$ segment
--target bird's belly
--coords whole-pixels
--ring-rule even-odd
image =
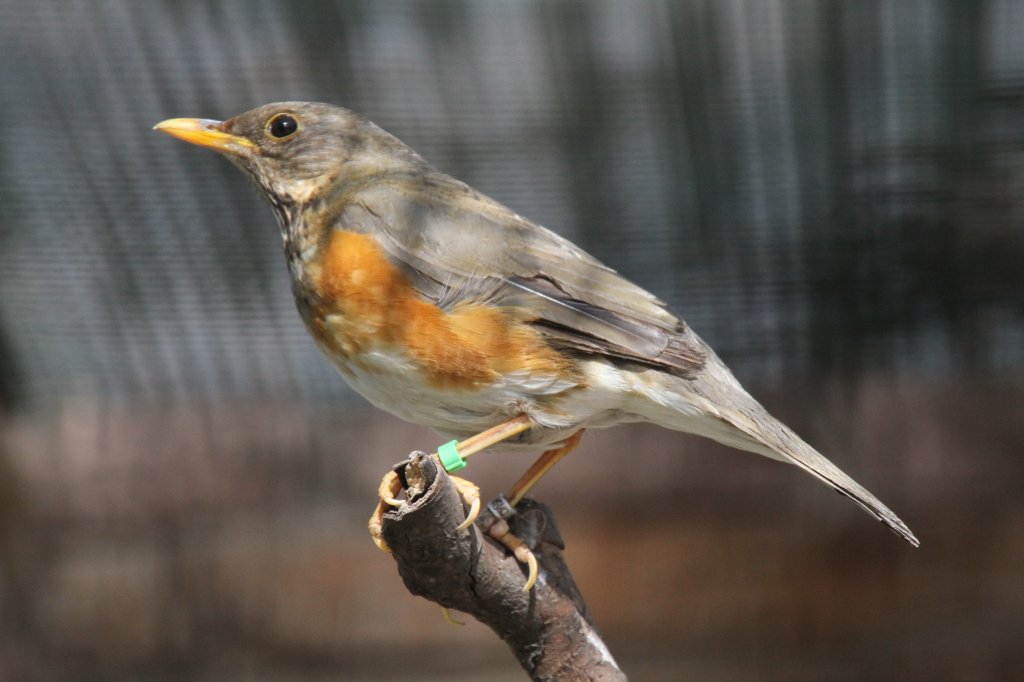
[[[521,414],[528,414],[536,425],[533,429],[502,445],[501,450],[535,450],[559,444],[581,428],[603,426],[635,420],[618,409],[623,397],[613,387],[546,375],[509,373],[490,383],[473,387],[436,385],[426,380],[420,367],[404,352],[381,345],[360,354],[357,359],[329,352],[328,356],[350,386],[374,405],[402,419],[429,427],[447,437],[465,439]]]

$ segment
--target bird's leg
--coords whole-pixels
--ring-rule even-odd
[[[519,538],[512,533],[507,521],[515,512],[514,508],[534,485],[561,459],[577,447],[584,431],[580,430],[571,436],[562,446],[544,452],[524,474],[519,478],[506,495],[500,497],[489,505],[494,522],[484,530],[490,537],[500,542],[511,551],[520,563],[526,564],[528,568],[528,579],[522,591],[529,591],[535,585],[538,575],[538,566],[536,558],[528,546]]]
[[[528,416],[520,415],[458,443],[455,447],[459,455],[464,459],[486,448],[497,444],[531,428],[531,423]],[[371,537],[378,548],[384,551],[390,551],[382,536],[382,516],[391,507],[397,507],[402,503],[396,496],[404,489],[397,472],[389,471],[383,478],[378,490],[379,501],[369,521],[368,526]],[[459,530],[467,528],[476,520],[480,510],[479,488],[469,481],[455,476],[450,477],[460,496],[469,507],[467,518],[458,526]]]
[[[517,481],[506,494],[506,498],[511,506],[515,507],[529,491],[554,465],[578,446],[585,430],[581,429],[568,438],[560,447],[545,451]]]
[[[458,443],[457,448],[462,457],[466,458],[486,448],[490,447],[531,428],[532,425],[527,415],[520,415],[515,418],[498,425]]]

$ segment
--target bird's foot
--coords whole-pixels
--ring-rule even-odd
[[[368,522],[368,530],[375,545],[384,552],[391,552],[382,535],[382,527],[383,515],[392,507],[396,508],[402,504],[402,500],[396,499],[403,489],[402,481],[395,471],[389,471],[382,479],[378,491],[379,500],[375,509]]]
[[[395,471],[389,471],[382,479],[378,491],[379,501],[368,523],[368,530],[375,545],[384,552],[391,552],[382,535],[382,527],[383,515],[391,508],[398,508],[404,502],[397,497],[404,489],[402,480]],[[480,512],[480,495],[479,488],[471,482],[456,476],[448,475],[463,502],[468,506],[467,518],[455,529],[460,530],[466,529],[474,523]]]
[[[539,571],[537,558],[524,541],[511,532],[508,521],[516,512],[505,496],[501,495],[487,505],[490,513],[485,517],[487,521],[483,530],[488,536],[504,545],[520,563],[527,567],[528,575],[522,591],[529,592],[537,582]]]
[[[475,522],[479,515],[481,506],[480,499],[480,489],[473,483],[465,479],[448,474],[464,504],[468,505],[468,510],[467,515],[463,522],[456,527],[456,530],[463,530],[468,528]]]

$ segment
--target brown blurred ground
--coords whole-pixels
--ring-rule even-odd
[[[1024,540],[1022,392],[977,386],[918,384],[879,378],[814,394],[764,395],[767,404],[899,512],[923,541],[915,551],[848,503],[794,469],[649,426],[590,432],[583,448],[541,485],[537,495],[554,506],[568,545],[568,558],[610,647],[633,679],[811,680],[916,679],[1020,679],[1024,672]],[[389,557],[373,549],[364,530],[378,476],[410,449],[437,444],[433,434],[372,412],[335,413],[329,406],[311,414],[275,403],[137,412],[71,405],[51,419],[12,419],[3,426],[3,572],[0,674],[3,679],[520,680],[512,655],[482,626],[449,627],[435,606],[406,594]],[[478,457],[469,471],[489,495],[495,493],[527,464],[527,457]]]

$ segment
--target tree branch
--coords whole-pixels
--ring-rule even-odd
[[[564,545],[549,507],[525,498],[509,522],[513,532],[532,548],[540,563],[539,581],[528,594],[522,591],[526,578],[524,568],[498,544],[486,538],[477,526],[457,532],[456,528],[465,518],[463,503],[451,480],[435,458],[416,451],[394,468],[406,486],[406,502],[383,515],[382,535],[394,554],[400,575],[411,593],[422,596],[443,606],[465,612],[492,628],[512,649],[523,668],[537,681],[584,680],[598,682],[626,680],[593,626],[588,610],[562,557]],[[485,510],[477,523],[487,528],[495,519]]]

